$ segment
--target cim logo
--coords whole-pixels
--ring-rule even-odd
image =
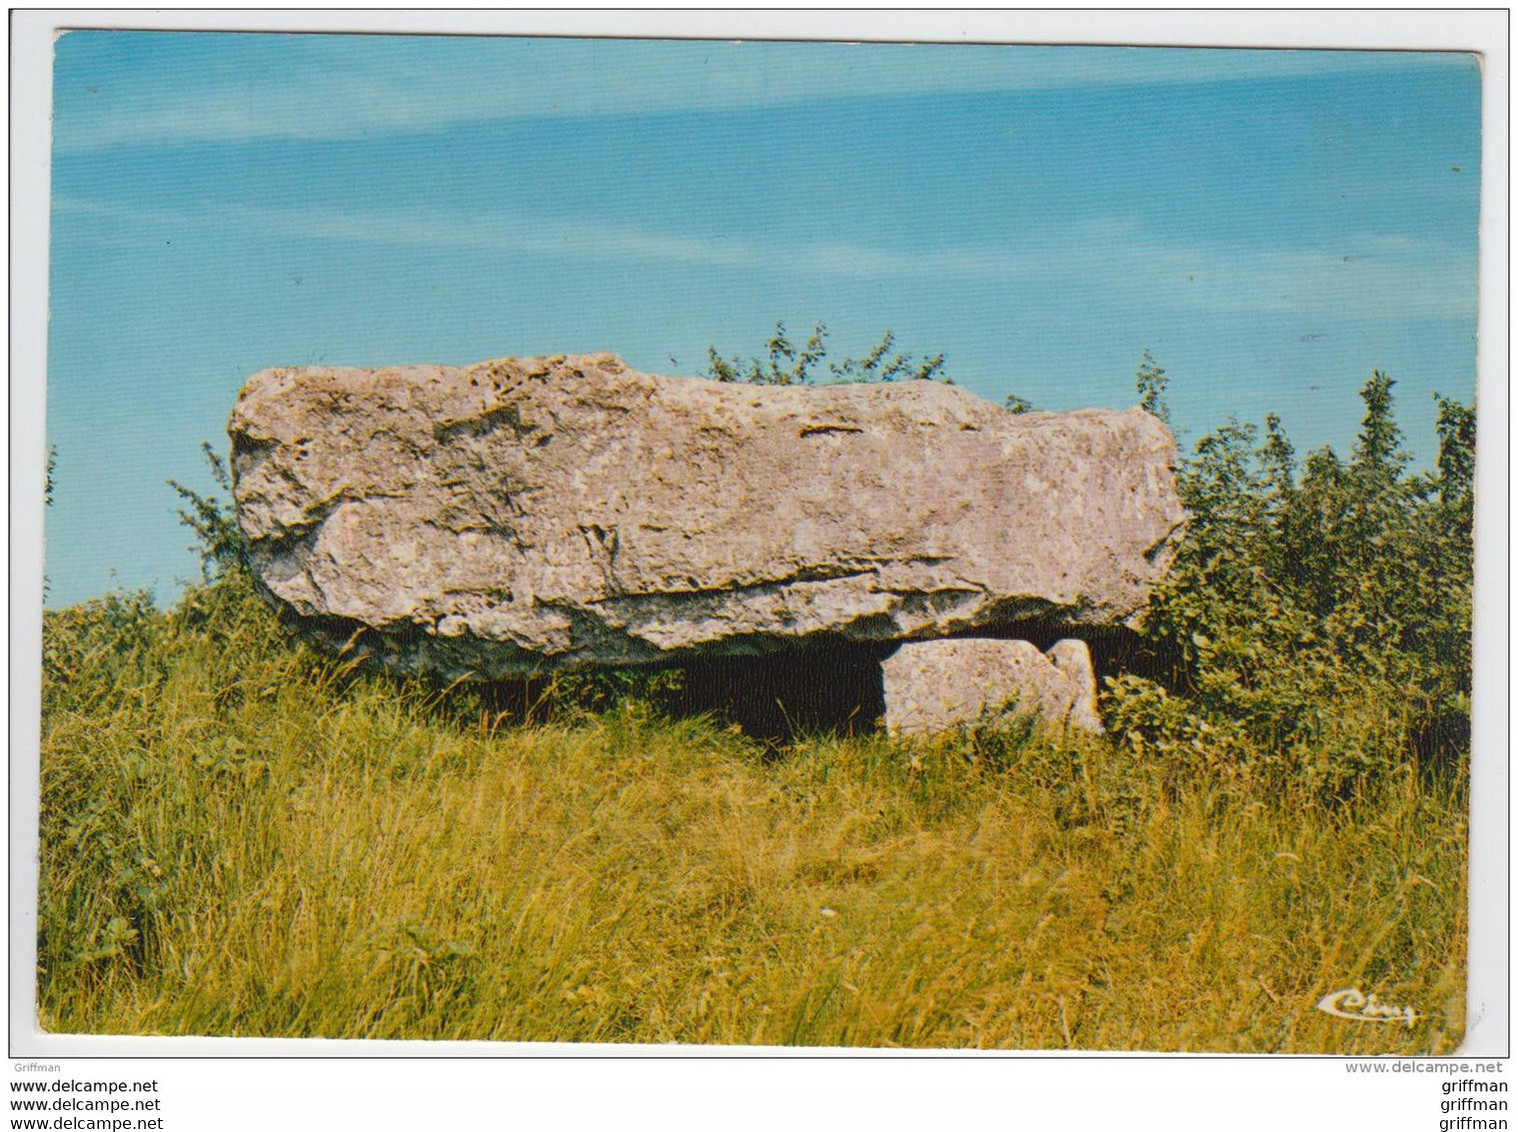
[[[1360,1021],[1387,1022],[1403,1022],[1411,1029],[1415,1022],[1423,1017],[1408,1006],[1395,1006],[1381,1002],[1376,994],[1365,995],[1357,988],[1348,988],[1329,993],[1319,1000],[1316,1006],[1318,1010],[1334,1016]]]

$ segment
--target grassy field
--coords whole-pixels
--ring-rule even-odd
[[[1465,1027],[1466,836],[1463,764],[1435,777],[1402,771],[1340,804],[1302,795],[1241,768],[1146,758],[1110,739],[1042,734],[1031,726],[928,742],[820,738],[773,750],[710,720],[671,720],[636,702],[529,726],[488,715],[465,691],[443,693],[350,672],[291,645],[235,578],[193,592],[170,614],[121,597],[49,615],[45,646],[38,997],[41,1027],[55,1032],[841,1046],[1419,1054],[1452,1051]],[[1413,1026],[1332,1018],[1314,1008],[1322,994],[1350,986],[1421,1012]]]

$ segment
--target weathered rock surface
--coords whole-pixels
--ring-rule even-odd
[[[1046,654],[1026,640],[958,639],[910,642],[882,662],[886,730],[893,733],[936,732],[964,725],[992,724],[1008,710],[1037,713],[1047,721],[1099,733],[1104,731],[1096,711],[1096,683],[1087,643],[1072,639],[1059,640]]]
[[[1164,424],[1139,410],[1013,414],[955,387],[930,382],[816,387],[763,387],[639,374],[608,354],[370,370],[314,367],[263,370],[248,381],[229,420],[237,514],[259,582],[320,638],[405,668],[492,679],[587,665],[649,663],[701,655],[762,655],[814,638],[886,642],[1016,626],[1031,620],[1064,627],[1129,623],[1169,563],[1184,516],[1173,487],[1174,442]]]

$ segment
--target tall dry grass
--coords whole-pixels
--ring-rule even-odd
[[[809,740],[777,753],[707,720],[667,720],[636,701],[527,728],[474,710],[469,699],[348,672],[290,645],[235,577],[194,592],[170,615],[121,598],[49,616],[45,681],[38,993],[42,1028],[63,1032],[545,1041],[1413,1054],[1451,1051],[1464,1030],[1466,835],[1463,778],[1397,772],[1338,805],[1235,771],[1161,764],[1102,738],[1051,736],[1032,727],[913,743],[877,737]],[[1313,1008],[1324,993],[1350,985],[1421,1012],[1414,1026],[1337,1019]]]

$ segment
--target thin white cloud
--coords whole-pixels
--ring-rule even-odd
[[[1465,56],[1401,52],[773,43],[312,36],[247,37],[247,57],[218,57],[216,66],[179,65],[171,52],[158,52],[155,63],[97,79],[93,97],[76,90],[93,79],[67,50],[59,54],[60,101],[55,119],[55,147],[61,152],[85,152],[119,147],[272,140],[340,140],[420,132],[477,122],[698,110],[739,110],[832,98],[1036,90],[1089,86],[1206,83],[1313,76],[1399,67],[1454,66]],[[152,32],[104,32],[80,34],[150,37]]]
[[[58,211],[155,226],[229,228],[303,240],[501,252],[534,257],[634,261],[784,274],[888,281],[933,278],[971,286],[1016,284],[1083,288],[1102,298],[1176,309],[1238,313],[1299,312],[1353,320],[1475,317],[1477,265],[1457,247],[1400,236],[1356,236],[1335,249],[1280,249],[1161,243],[1133,225],[1105,222],[1080,225],[1023,246],[952,247],[918,251],[845,243],[813,242],[774,244],[733,238],[684,235],[592,221],[504,215],[463,216],[259,209],[237,206],[181,212],[156,212],[64,198],[54,202]]]

